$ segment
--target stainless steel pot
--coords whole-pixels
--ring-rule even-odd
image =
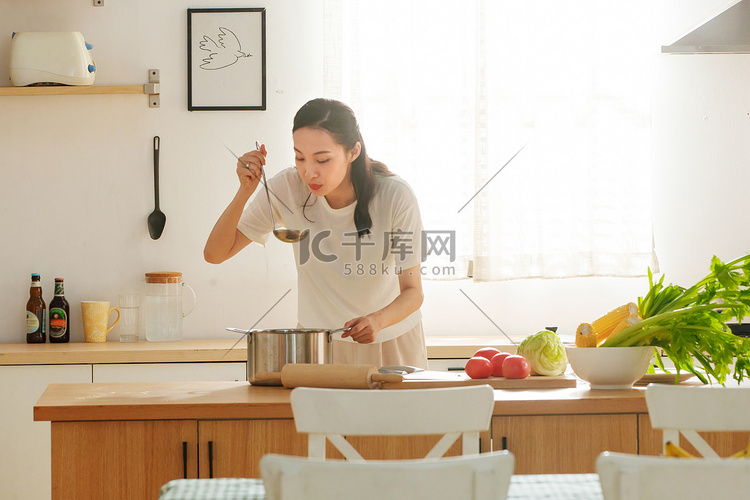
[[[279,385],[278,374],[286,363],[332,364],[332,335],[343,330],[299,329],[267,329],[265,330],[247,330],[248,359],[247,364],[247,381],[254,385]]]

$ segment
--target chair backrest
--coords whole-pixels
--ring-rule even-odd
[[[698,431],[750,431],[750,387],[679,386],[651,384],[646,388],[646,400],[652,427],[663,431],[663,443],[670,441],[678,445],[680,434],[704,457],[714,458],[719,456],[698,433]]]
[[[485,385],[455,388],[400,390],[360,390],[301,388],[294,389],[291,394],[291,401],[297,432],[308,434],[308,457],[325,458],[326,438],[349,460],[365,460],[343,436],[425,435],[444,435],[424,458],[440,458],[457,439],[463,437],[462,453],[466,455],[479,453],[479,432],[488,430],[494,405],[493,389]]]
[[[745,498],[750,488],[750,460],[713,458],[699,459],[682,459],[604,452],[597,457],[596,469],[600,479],[604,500],[665,500],[669,499],[692,500]]]
[[[425,460],[408,460],[353,462],[341,460],[330,460],[269,454],[261,457],[260,468],[268,500],[350,500],[416,500],[420,499],[441,500],[501,500],[506,498],[514,463],[514,456],[508,450],[466,457],[453,457]]]

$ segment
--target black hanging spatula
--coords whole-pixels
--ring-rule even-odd
[[[148,228],[150,236],[154,240],[159,239],[164,229],[166,221],[166,216],[159,208],[159,156],[160,140],[159,136],[155,136],[154,139],[154,183],[155,205],[155,209],[148,217]]]

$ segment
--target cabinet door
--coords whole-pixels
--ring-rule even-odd
[[[274,453],[303,456],[307,456],[307,436],[296,432],[294,421],[290,419],[259,419],[257,420],[233,420],[199,421],[198,425],[200,466],[199,476],[203,478],[216,477],[260,477],[258,465],[261,457],[267,453]]]
[[[307,435],[297,433],[293,419],[233,420],[199,421],[199,474],[200,478],[223,477],[260,477],[258,465],[261,457],[267,453],[307,456]],[[423,458],[441,436],[351,436],[347,438],[365,459],[408,459]],[[326,457],[343,459],[342,455],[331,444],[327,443]],[[446,452],[446,456],[456,456],[461,454],[460,440]]]
[[[595,459],[602,451],[611,451],[636,454],[638,445],[637,418],[636,414],[600,414],[596,415],[565,415],[492,417],[492,436],[493,450],[509,449],[515,456],[515,473],[524,474],[595,473]]]
[[[62,365],[58,366],[37,365],[33,366],[0,366],[0,482],[0,496],[4,499],[39,499],[50,498],[51,492],[50,479],[51,475],[50,454],[50,422],[33,422],[33,407],[49,384],[54,383],[91,383],[91,365]]]
[[[241,362],[211,363],[168,363],[98,364],[93,366],[93,383],[124,382],[174,382],[197,381],[246,381],[246,363]]]
[[[197,422],[193,420],[165,421],[52,422],[52,499],[101,500],[118,500],[158,498],[159,488],[172,479],[197,477],[197,445],[196,436]]]
[[[714,450],[718,453],[720,457],[727,457],[746,447],[750,438],[750,432],[701,432],[699,433]],[[662,442],[662,431],[653,429],[648,414],[639,414],[639,454],[658,456],[662,454],[663,447]],[[679,445],[692,454],[699,455],[697,451],[685,439],[681,439]]]

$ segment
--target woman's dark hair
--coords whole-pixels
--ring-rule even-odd
[[[368,156],[355,115],[351,108],[342,102],[330,99],[319,98],[310,101],[303,105],[295,116],[293,124],[293,132],[301,128],[313,128],[323,130],[329,133],[339,145],[343,146],[348,151],[355,147],[358,141],[361,146],[361,153],[351,164],[351,180],[357,201],[354,214],[354,222],[360,237],[370,233],[372,222],[368,207],[376,189],[376,180],[374,174],[385,175],[393,175],[383,163],[373,160]],[[308,196],[303,208],[306,207],[311,195]]]

